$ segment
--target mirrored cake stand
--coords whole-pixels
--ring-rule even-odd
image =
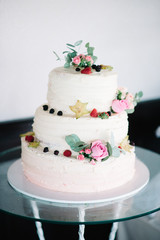
[[[114,240],[118,227],[118,222],[137,218],[160,210],[160,155],[145,149],[136,146],[136,155],[145,165],[149,171],[149,179],[143,187],[133,194],[120,198],[112,198],[111,201],[104,200],[98,201],[65,201],[58,201],[56,200],[39,198],[33,195],[26,194],[19,190],[9,184],[7,175],[12,166],[20,157],[20,147],[16,147],[0,153],[0,190],[1,194],[0,201],[0,210],[4,212],[33,220],[35,223],[37,228],[37,232],[40,240],[44,240],[44,237],[41,222],[48,222],[60,224],[72,224],[79,225],[79,239],[83,240],[84,238],[85,225],[90,224],[96,224],[113,223],[109,239]]]

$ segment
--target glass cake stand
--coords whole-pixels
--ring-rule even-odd
[[[39,234],[39,238],[42,239],[40,228],[41,228],[40,222],[49,222],[61,224],[75,224],[79,225],[79,239],[84,239],[84,226],[88,224],[95,224],[114,223],[112,229],[112,240],[113,238],[113,232],[115,235],[118,226],[118,222],[140,217],[154,212],[160,210],[160,155],[145,149],[136,146],[136,156],[148,167],[150,174],[149,182],[145,187],[136,194],[126,199],[120,199],[116,201],[96,203],[82,203],[78,204],[64,203],[53,202],[41,200],[33,197],[30,197],[15,190],[11,187],[7,180],[7,173],[9,168],[15,160],[19,159],[21,150],[19,146],[0,153],[0,190],[1,194],[0,201],[0,210],[4,212],[19,216],[20,217],[27,218],[35,221]]]

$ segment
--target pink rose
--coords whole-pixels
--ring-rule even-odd
[[[93,63],[93,58],[92,60],[91,56],[88,55],[85,57],[86,61],[91,62],[91,66]]]
[[[92,153],[91,152],[91,149],[85,149],[85,153],[88,154]]]
[[[83,148],[82,151],[81,149],[79,153],[83,153],[84,152]]]
[[[112,103],[112,107],[113,111],[117,113],[121,113],[123,111],[127,109],[129,109],[128,101],[126,99],[124,100],[113,100]]]
[[[77,156],[77,159],[80,160],[84,160],[84,155],[81,154]]]
[[[100,160],[108,156],[108,152],[106,146],[100,141],[102,140],[98,140],[94,142],[93,142],[91,146],[91,152],[92,150],[91,156],[98,161],[102,161]]]
[[[128,93],[126,97],[127,102],[128,100],[128,106],[129,104],[128,108],[130,109],[134,109],[134,105],[133,104],[134,98],[133,94],[129,93]]]
[[[81,60],[79,56],[75,56],[73,59],[73,63],[75,63],[76,65],[80,65],[78,64],[82,61]]]

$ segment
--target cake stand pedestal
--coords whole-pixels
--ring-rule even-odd
[[[59,203],[41,200],[18,192],[13,189],[8,182],[7,177],[7,173],[9,168],[16,159],[20,158],[20,147],[19,147],[0,153],[0,190],[1,194],[0,203],[0,210],[4,212],[33,220],[36,224],[38,236],[40,240],[44,240],[43,231],[41,227],[41,222],[49,222],[61,224],[70,224],[79,225],[79,240],[84,240],[84,235],[85,225],[90,224],[96,224],[113,223],[110,236],[109,235],[110,240],[114,240],[118,226],[118,222],[140,217],[160,210],[160,160],[159,154],[154,153],[148,150],[136,147],[136,156],[148,167],[150,174],[149,182],[145,187],[136,194],[126,199],[121,199],[111,202],[89,203],[72,204],[68,203]]]

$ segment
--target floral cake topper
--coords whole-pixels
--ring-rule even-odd
[[[140,91],[134,95],[132,93],[128,92],[126,88],[122,87],[118,88],[116,96],[116,97],[112,102],[111,111],[114,113],[121,113],[122,111],[126,111],[129,115],[129,113],[133,113],[135,107],[142,97],[144,92]]]
[[[64,56],[65,62],[64,66],[65,68],[69,68],[71,65],[75,67],[75,69],[77,72],[81,72],[83,74],[90,74],[94,71],[99,72],[103,69],[106,69],[110,71],[113,69],[111,66],[105,65],[95,65],[96,59],[97,61],[97,56],[94,55],[94,47],[91,47],[89,42],[85,44],[86,52],[84,53],[79,53],[80,48],[83,41],[82,40],[78,40],[80,41],[77,41],[73,44],[66,43],[68,44],[66,44],[67,48],[68,49],[62,52],[62,53]],[[54,51],[52,52],[57,56],[57,60],[61,60],[61,57]]]
[[[73,134],[66,136],[65,139],[68,144],[73,151],[78,152],[77,159],[80,160],[88,159],[91,164],[95,166],[96,162],[101,162],[105,161],[110,157],[112,157],[119,158],[121,153],[125,154],[127,152],[131,152],[131,151],[133,147],[129,142],[128,137],[127,135],[120,144],[119,146],[116,146],[114,142],[114,137],[111,133],[110,142],[105,142],[99,139],[94,141],[89,144],[82,141],[80,139],[76,134]]]

